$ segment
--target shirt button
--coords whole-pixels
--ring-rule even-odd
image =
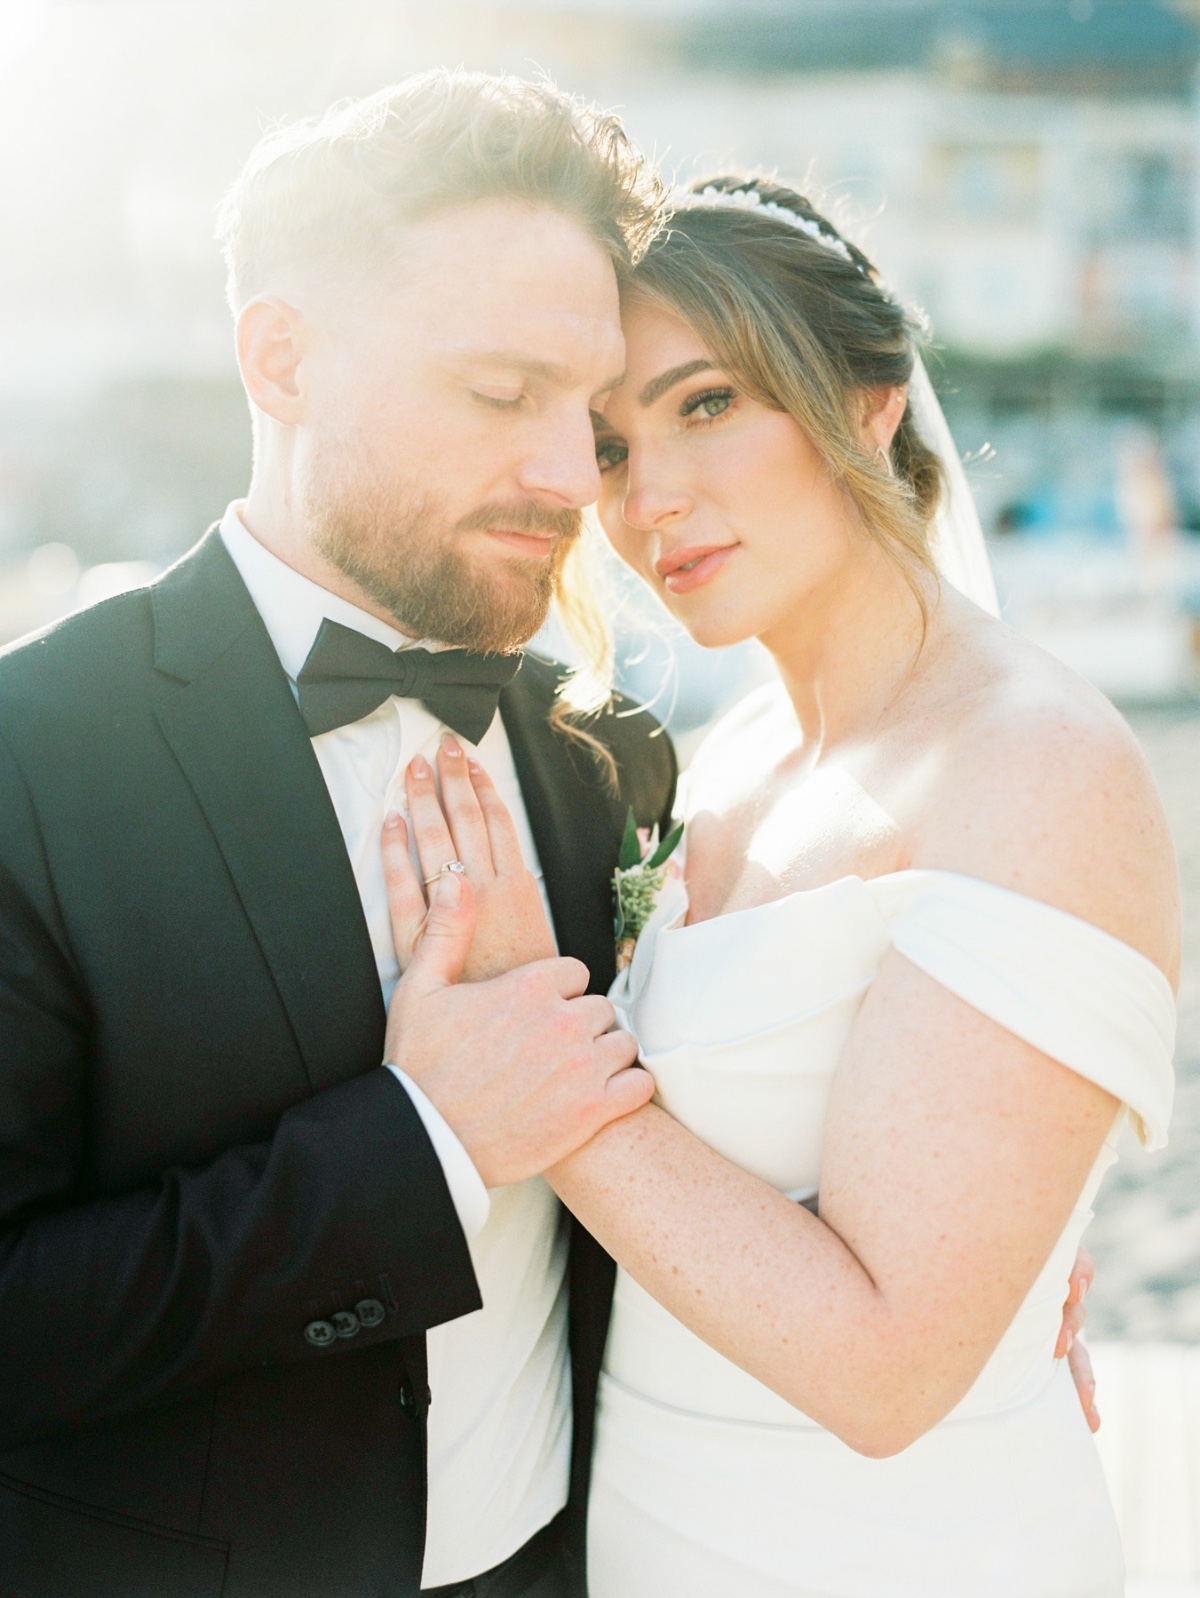
[[[381,1324],[385,1318],[385,1310],[383,1305],[379,1300],[372,1298],[366,1298],[354,1305],[354,1312],[363,1328],[371,1329]]]
[[[325,1348],[329,1346],[336,1340],[337,1334],[334,1327],[329,1321],[322,1319],[315,1319],[304,1328],[304,1337],[311,1346],[318,1348]]]
[[[332,1325],[337,1337],[343,1339],[353,1338],[359,1332],[360,1324],[358,1316],[353,1311],[341,1311],[336,1313],[331,1317]]]

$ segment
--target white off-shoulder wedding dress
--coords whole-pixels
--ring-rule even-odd
[[[879,1461],[860,1456],[705,1344],[620,1272],[601,1388],[589,1532],[590,1598],[1116,1598],[1124,1591],[1119,1537],[1095,1450],[1064,1363],[1052,1358],[1069,1272],[1121,1122],[1128,1118],[1151,1147],[1163,1141],[1171,1105],[1174,1002],[1164,975],[1140,953],[1069,914],[978,879],[938,871],[906,871],[871,880],[854,878],[688,926],[683,885],[670,884],[613,996],[657,1081],[659,1101],[682,1123],[730,1160],[798,1199],[818,1190],[824,1122],[833,1073],[856,1012],[886,950],[894,947],[935,980],[1046,1054],[1109,1090],[1125,1106],[1058,1245],[979,1379],[951,1415],[902,1454]]]

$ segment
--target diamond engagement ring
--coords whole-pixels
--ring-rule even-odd
[[[459,860],[453,860],[444,863],[434,875],[424,880],[424,885],[428,886],[437,881],[439,877],[448,873],[461,874],[465,873],[466,869],[465,865]]]

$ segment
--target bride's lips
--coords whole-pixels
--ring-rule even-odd
[[[553,532],[541,533],[531,533],[496,527],[488,527],[485,531],[489,537],[527,557],[545,558],[552,554],[558,542],[559,535]]]
[[[738,546],[733,544],[718,546],[697,546],[681,548],[662,557],[656,564],[656,570],[663,579],[667,589],[674,594],[686,593],[704,585],[715,577]]]

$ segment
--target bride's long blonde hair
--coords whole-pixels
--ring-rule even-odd
[[[585,520],[584,532],[571,549],[559,577],[555,599],[555,611],[578,659],[559,691],[550,719],[552,727],[591,751],[609,788],[616,790],[617,766],[607,746],[589,731],[589,723],[612,702],[615,660],[613,632],[608,608],[602,600],[596,571],[600,558],[598,544],[603,536]]]

